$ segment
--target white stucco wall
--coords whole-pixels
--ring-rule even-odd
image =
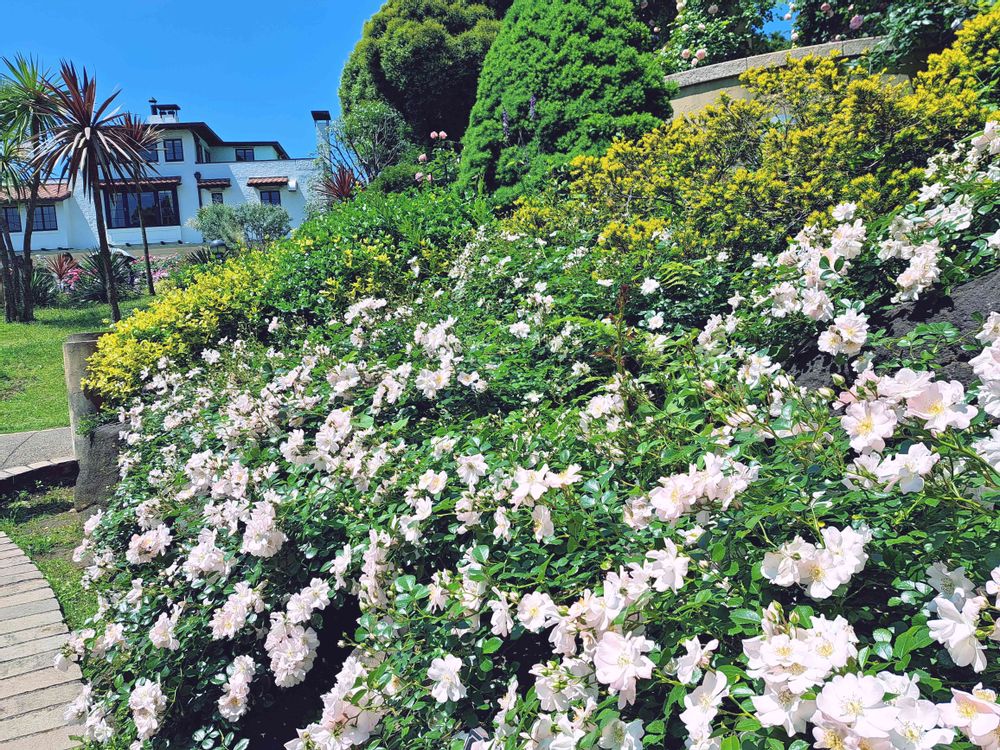
[[[176,186],[181,225],[170,227],[151,227],[146,230],[151,244],[196,244],[202,241],[201,235],[186,223],[198,213],[199,193],[195,173],[200,172],[202,179],[229,178],[232,186],[221,190],[225,204],[234,205],[259,201],[259,189],[247,185],[247,180],[254,177],[288,177],[290,184],[280,186],[281,206],[289,212],[293,228],[304,220],[310,184],[315,168],[314,159],[262,160],[250,162],[220,161],[197,164],[194,136],[190,131],[172,131],[168,136],[182,139],[184,161],[165,162],[160,148],[160,161],[155,165],[158,177],[181,177],[181,184]],[[96,216],[92,200],[85,196],[78,184],[71,197],[56,204],[58,231],[34,232],[32,239],[32,250],[65,248],[76,251],[92,249],[98,246]],[[141,245],[142,237],[140,228],[108,229],[110,243],[118,246]],[[257,146],[254,153],[257,158],[274,153],[273,147]],[[211,204],[211,190],[201,190],[202,204]],[[20,248],[23,235],[17,233],[14,237],[15,246]],[[22,223],[25,209],[21,205]]]

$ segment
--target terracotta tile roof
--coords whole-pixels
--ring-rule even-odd
[[[162,176],[153,176],[139,181],[140,185],[145,188],[160,188],[177,186],[181,184],[182,178],[178,176],[160,177]],[[99,183],[102,188],[107,187],[120,187],[125,188],[134,187],[133,181],[119,180],[113,180],[109,181],[103,180]]]
[[[247,180],[247,185],[253,187],[286,185],[290,179],[286,176],[272,176],[268,177],[252,177]]]
[[[48,183],[40,186],[39,195],[39,200],[46,201],[61,201],[65,200],[71,196],[72,192],[67,183]],[[18,202],[27,202],[30,192],[28,189],[17,189],[15,199]],[[11,192],[6,190],[0,190],[0,201],[10,202],[12,198]]]
[[[231,187],[231,182],[230,178],[206,178],[198,180],[197,184],[199,188],[204,188],[208,189],[217,188],[227,188]]]

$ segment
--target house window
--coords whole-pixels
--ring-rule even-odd
[[[179,139],[163,139],[164,157],[166,162],[178,162],[184,160],[183,147],[183,140]]]
[[[106,214],[109,228],[115,229],[140,227],[140,209],[142,214],[142,220],[146,227],[179,226],[176,189],[167,190],[143,190],[139,198],[134,191],[128,190],[109,191],[105,194]]]
[[[147,163],[156,163],[159,161],[158,150],[155,145],[149,148],[143,149],[141,153],[143,157]]]
[[[239,162],[248,161],[254,161],[255,159],[254,149],[251,147],[247,148],[235,148],[235,161]]]
[[[224,203],[223,193],[219,192],[213,192],[211,195],[212,204],[221,205]]]
[[[262,204],[267,204],[281,206],[281,201],[280,190],[260,190],[260,200]]]
[[[55,205],[51,204],[36,206],[34,213],[34,222],[33,229],[39,231],[56,231],[58,228]]]
[[[10,233],[18,233],[22,231],[21,220],[19,210],[16,206],[6,206],[2,208],[2,217]]]

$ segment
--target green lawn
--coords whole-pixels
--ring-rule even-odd
[[[73,510],[72,488],[56,487],[31,493],[23,492],[0,503],[0,530],[7,534],[34,563],[47,580],[59,602],[68,625],[72,629],[79,629],[88,617],[94,614],[97,608],[96,591],[86,591],[81,587],[82,567],[72,562],[72,550],[81,543],[83,532],[83,519]]]
[[[72,333],[106,330],[110,319],[110,308],[104,304],[91,304],[86,306],[41,308],[36,311],[37,322],[29,324],[0,324],[0,433],[17,432],[65,426],[69,425],[68,406],[63,373],[62,343]],[[123,316],[148,303],[150,297],[142,297],[122,302]]]

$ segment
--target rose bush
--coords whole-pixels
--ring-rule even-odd
[[[977,331],[930,325],[893,339],[879,323],[887,309],[1000,269],[997,205],[1000,127],[977,108],[946,116],[970,92],[963,88],[929,115],[945,125],[931,133],[914,126],[901,91],[886,108],[913,138],[894,142],[893,158],[814,196],[803,183],[769,192],[791,229],[770,232],[761,222],[724,244],[707,241],[734,209],[718,203],[718,223],[705,213],[704,236],[665,200],[670,181],[642,180],[710,156],[711,138],[693,156],[648,147],[637,157],[587,164],[591,181],[535,198],[503,221],[439,192],[352,201],[256,259],[272,271],[239,275],[239,257],[164,301],[131,329],[120,327],[94,371],[121,403],[122,478],[109,508],[89,521],[78,555],[102,605],[57,661],[79,661],[87,684],[69,712],[89,748],[252,748],[264,727],[289,750],[569,748],[995,748],[999,740],[1000,608],[1000,310],[985,309]],[[801,387],[780,363],[805,342],[832,358],[837,370],[825,387]],[[935,356],[941,343],[964,347],[971,377],[962,382],[942,376]],[[803,94],[801,111],[819,135],[822,106]],[[110,352],[125,345],[139,352],[115,372]],[[203,288],[208,311],[201,323],[191,290]],[[238,295],[251,297],[253,315],[240,315]]]
[[[1000,316],[995,311],[968,345],[976,379],[971,387],[939,379],[917,349],[891,363],[871,364],[872,329],[855,295],[875,285],[907,297],[931,293],[957,268],[962,278],[996,268],[996,123],[983,133],[930,162],[917,202],[868,226],[847,203],[816,216],[781,256],[756,261],[726,313],[693,330],[671,322],[671,299],[643,256],[606,252],[596,234],[573,226],[539,236],[514,220],[467,242],[442,273],[379,296],[360,296],[307,328],[278,321],[256,339],[224,339],[201,348],[195,362],[161,358],[144,378],[142,394],[122,409],[122,482],[108,511],[90,521],[79,556],[91,560],[86,579],[104,592],[99,614],[70,640],[63,660],[80,660],[88,685],[71,710],[89,744],[123,748],[249,746],[242,723],[308,678],[336,614],[353,618],[339,637],[350,651],[336,675],[312,690],[312,713],[287,748],[458,748],[477,730],[477,748],[802,747],[994,747],[1000,715],[996,696],[1000,570],[995,502],[1000,486]],[[853,367],[852,381],[839,388],[800,389],[772,358],[788,336],[808,334]]]

